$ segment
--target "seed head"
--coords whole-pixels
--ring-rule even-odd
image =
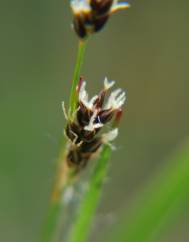
[[[109,81],[106,77],[104,81],[104,86],[102,90],[96,95],[90,98],[86,90],[86,81],[80,79],[77,89],[78,95],[78,100],[77,109],[73,120],[70,120],[66,113],[65,108],[63,103],[63,110],[65,114],[67,121],[67,125],[65,129],[65,134],[69,141],[68,153],[66,158],[68,165],[72,166],[78,171],[86,165],[92,156],[93,156],[99,151],[103,144],[109,144],[112,148],[111,142],[117,137],[118,133],[118,124],[120,120],[122,111],[120,111],[126,99],[125,92],[120,89],[117,89],[111,92],[108,98],[108,91],[112,88],[116,81]],[[113,129],[105,133],[102,132],[104,126],[106,127],[111,121]]]
[[[129,3],[125,1],[113,0],[71,0],[71,5],[72,11],[74,15],[73,26],[75,30],[79,37],[83,39],[84,38],[93,33],[96,32],[100,31],[107,21],[112,14],[120,10],[129,8]]]

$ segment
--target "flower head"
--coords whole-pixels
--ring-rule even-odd
[[[73,25],[76,32],[80,38],[84,38],[88,36],[89,34],[100,31],[107,21],[111,15],[111,14],[120,10],[129,8],[129,3],[125,1],[111,0],[71,0],[71,5],[72,11],[74,15]]]
[[[67,122],[67,126],[65,130],[65,133],[70,142],[70,145],[67,157],[67,161],[69,165],[73,165],[78,169],[80,169],[87,164],[88,160],[97,152],[104,143],[109,144],[112,148],[111,142],[117,137],[118,133],[118,126],[121,116],[122,112],[121,108],[125,102],[126,98],[125,92],[119,88],[113,91],[108,95],[108,91],[112,88],[116,81],[109,81],[106,77],[104,81],[104,86],[100,93],[90,98],[86,90],[86,82],[82,78],[80,81],[77,88],[78,96],[78,103],[77,110],[75,114],[74,120],[69,120],[66,114]],[[101,132],[104,126],[105,126],[112,121],[113,129],[105,133]],[[65,113],[64,104],[63,109]]]

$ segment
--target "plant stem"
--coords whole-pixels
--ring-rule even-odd
[[[84,195],[81,202],[79,204],[77,217],[76,217],[72,227],[69,235],[68,242],[84,242],[87,237],[89,233],[90,228],[92,219],[95,213],[96,209],[101,193],[103,182],[107,171],[108,163],[111,153],[111,149],[108,145],[104,145],[98,160],[95,162],[97,162],[89,181],[88,184],[87,190]]]
[[[82,66],[84,56],[85,52],[86,46],[87,41],[85,40],[80,40],[79,42],[79,46],[78,51],[76,63],[74,73],[72,84],[71,90],[69,103],[70,111],[70,116],[72,116],[76,108],[77,102],[76,88],[80,77],[81,66]]]
[[[65,148],[64,150],[65,144],[65,139],[61,144],[61,148],[58,159],[57,160],[57,169],[53,190],[49,206],[47,217],[45,222],[43,231],[42,236],[40,242],[53,242],[54,240],[56,230],[58,223],[59,218],[61,209],[61,203],[62,205],[61,198],[61,193],[63,193],[63,187],[65,186],[66,180],[67,178],[68,180],[68,174],[67,169],[64,168],[65,162],[64,164],[65,154]]]
[[[58,224],[60,217],[62,212],[63,204],[62,200],[65,189],[72,181],[73,175],[73,170],[67,166],[67,165],[65,161],[66,147],[66,142],[64,138],[64,136],[61,145],[59,156],[57,160],[57,172],[56,174],[54,186],[50,203],[47,217],[42,236],[40,242],[54,242]],[[73,81],[72,83],[70,95],[70,101],[69,105],[70,111],[70,116],[72,116],[76,108],[77,101],[76,90],[77,85],[80,75],[81,68],[84,56],[86,44],[86,41],[80,41],[78,51],[74,73]]]
[[[47,219],[47,222],[46,222],[44,231],[41,238],[40,242],[52,242],[54,240],[55,234],[55,230],[57,226],[57,219],[59,216],[60,207],[61,207],[59,202],[55,203],[51,203],[50,207],[49,208]]]

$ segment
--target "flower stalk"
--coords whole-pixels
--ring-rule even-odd
[[[70,168],[65,161],[66,153],[66,147],[67,143],[65,138],[63,135],[62,140],[60,146],[60,150],[58,158],[56,163],[57,165],[54,184],[52,193],[48,210],[48,212],[41,238],[40,242],[55,242],[57,228],[60,217],[63,211],[63,202],[62,202],[64,194],[65,188],[73,182],[74,178],[74,169]],[[86,41],[79,41],[78,53],[77,55],[72,85],[70,94],[69,113],[70,118],[72,118],[76,107],[78,96],[77,98],[76,88],[80,74],[85,52],[86,45]]]
[[[70,117],[72,117],[76,108],[78,96],[77,97],[76,88],[78,83],[79,77],[80,79],[80,74],[83,61],[86,47],[87,43],[87,40],[79,40],[79,45],[77,57],[76,62],[74,73],[71,89],[69,104],[70,109],[69,112]]]

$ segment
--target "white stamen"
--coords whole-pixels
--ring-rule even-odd
[[[107,133],[102,135],[102,138],[104,143],[108,143],[114,140],[118,135],[118,128],[116,128],[112,130]]]
[[[125,92],[124,92],[120,89],[116,89],[118,90],[113,91],[110,95],[106,105],[105,105],[104,109],[111,109],[109,108],[115,109],[119,109],[124,103],[126,99],[126,95]]]
[[[91,98],[92,99],[88,102],[89,108],[90,106],[91,110],[95,102],[98,98],[98,95],[95,95],[95,96]]]
[[[107,76],[106,78],[105,76],[104,83],[104,89],[107,90],[111,88],[115,83],[116,82],[112,80],[108,80]]]
[[[122,1],[124,2],[118,2],[118,0],[114,0],[114,1],[111,8],[111,13],[118,12],[116,11],[127,9],[130,7],[130,4],[127,2]]]
[[[98,99],[98,95],[96,95],[89,100],[88,99],[88,94],[85,88],[86,86],[86,82],[83,82],[80,88],[79,95],[79,101],[81,101],[88,109],[92,110],[93,108],[94,102]]]
[[[88,1],[86,0],[71,0],[71,7],[74,14],[81,14],[85,13],[83,14],[87,13],[86,14],[90,12],[91,10],[91,8]]]
[[[94,111],[93,115],[91,117],[88,125],[84,127],[84,130],[88,131],[92,131],[98,128],[100,128],[104,125],[101,123],[94,123],[97,116],[97,111]]]
[[[67,110],[66,112],[66,110],[64,100],[62,103],[62,109],[66,120],[68,120]]]
[[[79,100],[81,101],[85,100],[83,101],[88,101],[88,95],[85,88],[86,87],[86,83],[87,82],[83,81],[80,88],[79,95]]]
[[[67,187],[64,193],[63,200],[63,201],[65,204],[69,204],[73,198],[74,194],[74,190],[73,187]]]
[[[89,106],[88,95],[88,94],[85,88],[86,86],[86,82],[84,81],[81,85],[79,93],[79,101],[81,101],[85,106],[89,108],[90,104]]]

